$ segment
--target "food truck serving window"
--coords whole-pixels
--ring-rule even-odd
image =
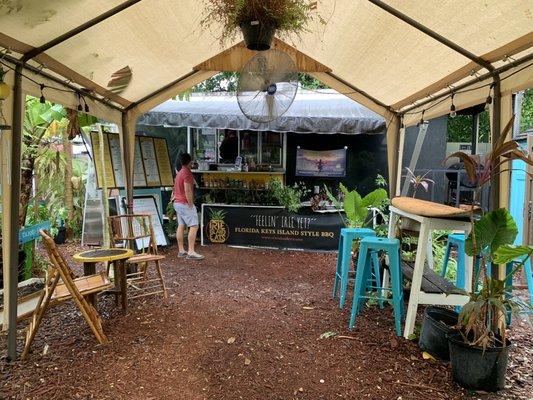
[[[194,154],[197,159],[220,164],[234,164],[237,157],[241,156],[245,161],[277,167],[283,166],[283,147],[284,133],[275,132],[239,131],[227,129],[220,130],[208,128],[191,128],[190,133],[190,141]]]
[[[275,165],[282,165],[283,157],[283,151],[282,134],[277,132],[262,132],[261,139],[261,157],[262,163],[266,164]]]
[[[252,131],[240,131],[240,154],[244,161],[250,161],[259,162],[258,153],[258,132]]]
[[[216,140],[217,130],[210,128],[196,129],[198,128],[192,128],[191,131],[192,146],[196,159],[209,161],[216,162],[216,149],[217,151]]]

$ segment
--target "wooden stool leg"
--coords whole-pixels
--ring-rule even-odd
[[[126,265],[124,260],[119,260],[117,263],[117,280],[120,293],[121,303],[121,307],[124,313],[126,312],[127,308],[127,293],[126,270]]]
[[[51,279],[52,283],[48,288],[48,291],[45,291],[40,298],[29,326],[28,328],[27,335],[24,348],[21,357],[22,361],[26,358],[29,352],[32,343],[38,330],[43,317],[45,312],[49,305],[51,297],[52,296],[60,276],[57,271],[56,274],[53,278],[49,278],[48,282],[46,283],[47,287]]]
[[[167,290],[165,285],[163,276],[159,260],[156,260],[155,262],[156,268],[159,278],[161,286],[163,290],[163,296],[166,300],[167,296]]]
[[[84,276],[93,275],[96,273],[96,263],[92,262],[83,262]],[[87,296],[87,300],[96,310],[97,308],[97,299],[96,294],[91,294]]]
[[[404,336],[407,340],[414,331],[416,316],[420,295],[424,269],[424,264],[426,259],[427,243],[429,230],[426,224],[422,223],[420,227],[417,252],[413,273],[412,282],[404,330]]]

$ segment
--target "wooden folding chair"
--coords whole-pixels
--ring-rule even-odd
[[[21,358],[25,359],[28,354],[45,312],[51,306],[66,300],[72,299],[80,311],[99,343],[103,344],[107,344],[108,340],[103,331],[99,314],[93,306],[87,300],[85,296],[103,291],[113,286],[105,272],[97,274],[75,278],[73,273],[68,264],[57,248],[52,238],[46,230],[39,230],[52,265],[48,269],[44,288],[32,316],[32,320],[28,327],[25,345]]]
[[[126,265],[137,267],[131,271],[126,271],[126,277],[127,287],[132,289],[136,292],[131,296],[127,295],[130,299],[158,294],[162,294],[163,298],[167,298],[167,292],[161,268],[160,261],[166,257],[158,254],[157,244],[150,214],[127,214],[127,215],[109,216],[110,237],[115,247],[128,247],[134,249],[139,249],[137,254],[127,260]],[[149,277],[149,265],[154,264],[155,273],[155,277]]]

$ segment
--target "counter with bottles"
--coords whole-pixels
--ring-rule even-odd
[[[277,179],[284,183],[285,175],[285,171],[250,171],[246,172],[242,171],[210,171],[192,170],[196,177],[196,181],[200,189],[221,190],[235,189],[252,190],[264,190],[268,188],[268,182],[272,179]]]

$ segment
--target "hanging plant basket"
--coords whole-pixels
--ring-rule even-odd
[[[262,24],[258,21],[251,21],[251,22],[239,24],[242,31],[245,43],[248,49],[258,51],[262,51],[269,50],[276,31],[276,27]]]

